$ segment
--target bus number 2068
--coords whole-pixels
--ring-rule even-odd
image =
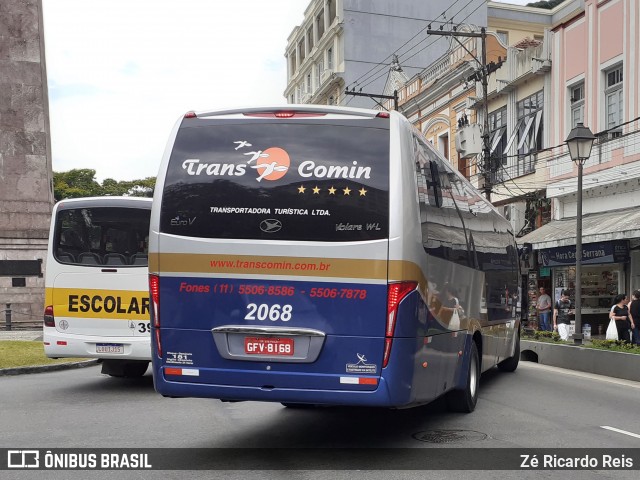
[[[263,321],[268,319],[272,321],[281,321],[286,322],[291,320],[293,307],[290,305],[285,305],[273,304],[275,305],[262,304],[258,305],[253,303],[247,305],[247,309],[248,311],[245,317],[245,320],[256,320]]]

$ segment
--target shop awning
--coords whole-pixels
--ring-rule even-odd
[[[628,209],[612,211],[582,216],[582,243],[589,243],[629,239],[640,239],[640,211],[638,207]],[[516,240],[519,246],[529,242],[535,250],[575,245],[577,221],[575,217],[567,219],[553,221]]]

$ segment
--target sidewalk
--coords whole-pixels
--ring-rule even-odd
[[[0,377],[10,375],[17,375],[31,373],[39,373],[53,371],[57,371],[92,366],[98,363],[97,358],[92,360],[44,365],[0,369]],[[34,341],[42,341],[43,337],[42,328],[35,330],[14,330],[8,331],[4,330],[0,330],[0,341],[9,340]]]
[[[8,331],[4,330],[0,330],[0,340],[14,340],[37,341],[41,341],[43,338],[42,328],[37,330],[14,330]]]

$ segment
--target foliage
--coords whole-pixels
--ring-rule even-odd
[[[30,366],[36,366],[79,361],[87,359],[74,358],[54,359],[47,358],[44,354],[43,346],[41,341],[4,340],[0,342],[0,368],[10,368]]]
[[[565,343],[561,339],[560,335],[555,331],[545,331],[535,330],[533,334],[533,339],[538,340],[549,340],[555,342],[560,342]]]
[[[628,342],[620,340],[603,340],[593,339],[591,347],[593,348],[607,350],[619,351],[623,352],[640,354],[640,346],[638,346]]]
[[[94,196],[127,196],[152,197],[155,185],[155,177],[150,177],[129,181],[119,181],[109,178],[105,179],[101,184],[95,180],[96,171],[93,169],[73,169],[66,172],[54,172],[54,196],[57,201],[67,198],[74,198]]]
[[[640,354],[640,347],[625,341],[591,339],[582,345],[583,347],[604,350],[637,354]],[[573,344],[570,342],[561,341],[559,334],[556,332],[532,330],[524,330],[521,338],[550,343],[558,343],[562,344],[571,345]]]
[[[552,9],[556,7],[558,5],[564,2],[566,0],[549,0],[547,1],[543,0],[539,0],[541,1],[532,2],[527,4],[526,6],[530,7],[534,7],[548,9]]]

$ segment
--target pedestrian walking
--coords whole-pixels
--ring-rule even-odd
[[[567,290],[562,290],[560,299],[557,300],[555,306],[553,320],[554,331],[556,328],[562,340],[568,341],[569,337],[568,327],[570,324],[571,302],[567,293]]]
[[[632,342],[636,344],[636,345],[640,345],[640,290],[635,290],[632,294],[632,301],[628,304],[629,314],[629,319],[631,324],[632,334]]]
[[[629,319],[629,311],[627,305],[627,294],[619,294],[614,299],[614,304],[610,311],[609,317],[615,321],[618,334],[618,340],[622,340],[627,342],[631,342],[631,338],[630,333],[631,323]]]
[[[553,331],[551,323],[551,313],[552,303],[551,298],[546,292],[544,287],[540,287],[539,290],[540,295],[539,296],[536,305],[539,321],[539,330],[546,331]]]

